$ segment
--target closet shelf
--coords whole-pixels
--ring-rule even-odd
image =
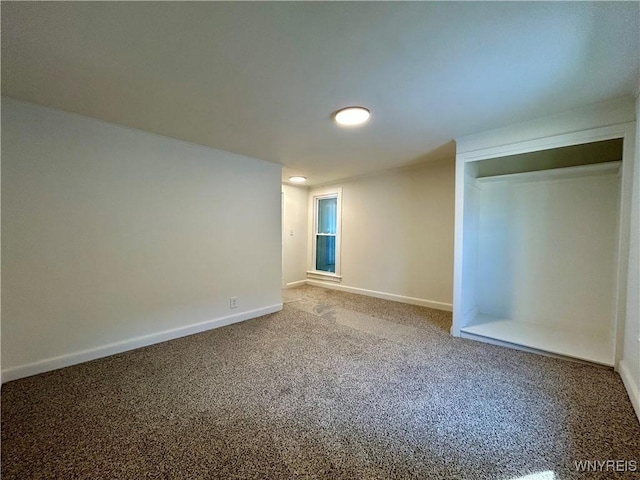
[[[566,178],[573,178],[583,176],[609,174],[619,173],[622,162],[618,161],[613,161],[602,163],[576,166],[516,173],[479,177],[475,180],[480,183],[485,183],[508,180],[519,181],[529,181],[546,180]]]

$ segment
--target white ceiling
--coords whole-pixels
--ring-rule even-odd
[[[2,94],[8,96],[282,164],[285,178],[292,174],[306,175],[311,185],[451,155],[456,137],[633,93],[637,85],[640,59],[640,2],[607,3],[569,2],[388,2],[219,2],[2,2]],[[360,128],[341,129],[330,120],[333,111],[356,103],[372,110],[371,122]]]

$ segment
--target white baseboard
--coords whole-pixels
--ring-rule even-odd
[[[640,386],[637,382],[639,380],[633,378],[629,369],[623,359],[618,365],[618,372],[622,379],[628,394],[637,416],[640,422]]]
[[[117,342],[94,348],[79,351],[55,357],[48,358],[43,360],[2,370],[1,377],[2,382],[6,382],[58,369],[139,348],[233,324],[282,310],[283,304],[278,304],[214,319],[199,323],[175,328]]]
[[[299,280],[301,281],[290,282],[286,284],[283,288],[286,289],[294,288],[297,287],[302,286],[307,284],[307,280]]]
[[[332,282],[326,282],[309,279],[305,282],[309,285],[342,291],[393,301],[432,308],[452,312],[452,304],[417,298],[382,292],[346,286]]]

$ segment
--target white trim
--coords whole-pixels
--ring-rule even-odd
[[[280,211],[281,231],[281,287],[284,288],[286,287],[285,280],[285,243],[286,239],[285,216],[285,193],[281,186],[281,207]]]
[[[283,303],[273,305],[235,314],[190,325],[175,328],[97,347],[46,359],[31,363],[2,370],[2,381],[6,382],[78,364],[135,349],[194,334],[236,323],[283,310]]]
[[[465,187],[467,183],[467,177],[465,173],[466,165],[457,154],[456,159],[454,197],[455,197],[454,216],[454,271],[453,294],[453,320],[451,330],[451,334],[456,337],[460,337],[460,328],[465,325],[462,309],[463,303],[463,284],[462,280],[463,266],[463,262],[468,259],[463,259],[465,230],[464,229],[464,203]]]
[[[335,282],[341,282],[342,276],[334,274],[329,272],[319,271],[307,271],[307,275],[308,279]]]
[[[624,138],[633,127],[635,122],[629,122],[621,124],[558,135],[510,144],[470,151],[457,154],[457,159],[465,163],[514,155],[540,151],[613,139],[620,138]]]
[[[308,279],[307,284],[309,285],[331,289],[378,298],[403,303],[427,307],[452,312],[452,304],[430,300],[382,292],[347,286],[339,284],[323,282],[318,280],[314,280]]]
[[[617,370],[621,377],[630,399],[634,409],[639,421],[640,421],[640,386],[632,376],[630,371],[624,360],[619,362]]]
[[[284,287],[284,289],[289,289],[294,288],[305,285],[307,284],[307,280],[299,280],[301,281],[296,281],[287,283]]]
[[[631,220],[634,167],[636,154],[635,150],[636,144],[636,126],[635,122],[624,124],[623,139],[623,150],[618,209],[617,232],[617,239],[615,255],[616,261],[616,275],[613,286],[614,302],[612,314],[614,320],[613,324],[614,328],[613,335],[615,344],[614,357],[617,361],[622,360],[624,349],[624,337],[626,328],[627,314],[626,310],[627,304],[627,287],[631,231]]]
[[[455,139],[458,154],[481,150],[487,147],[495,147],[503,145],[511,145],[536,139],[544,139],[561,134],[586,131],[590,129],[622,124],[635,121],[636,117],[636,111],[635,102],[632,96],[626,96],[617,99],[584,106],[576,109],[491,130],[469,135]]]

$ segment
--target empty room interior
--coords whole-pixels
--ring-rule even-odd
[[[640,478],[640,2],[1,2],[1,476],[7,479],[423,479],[540,480]]]

